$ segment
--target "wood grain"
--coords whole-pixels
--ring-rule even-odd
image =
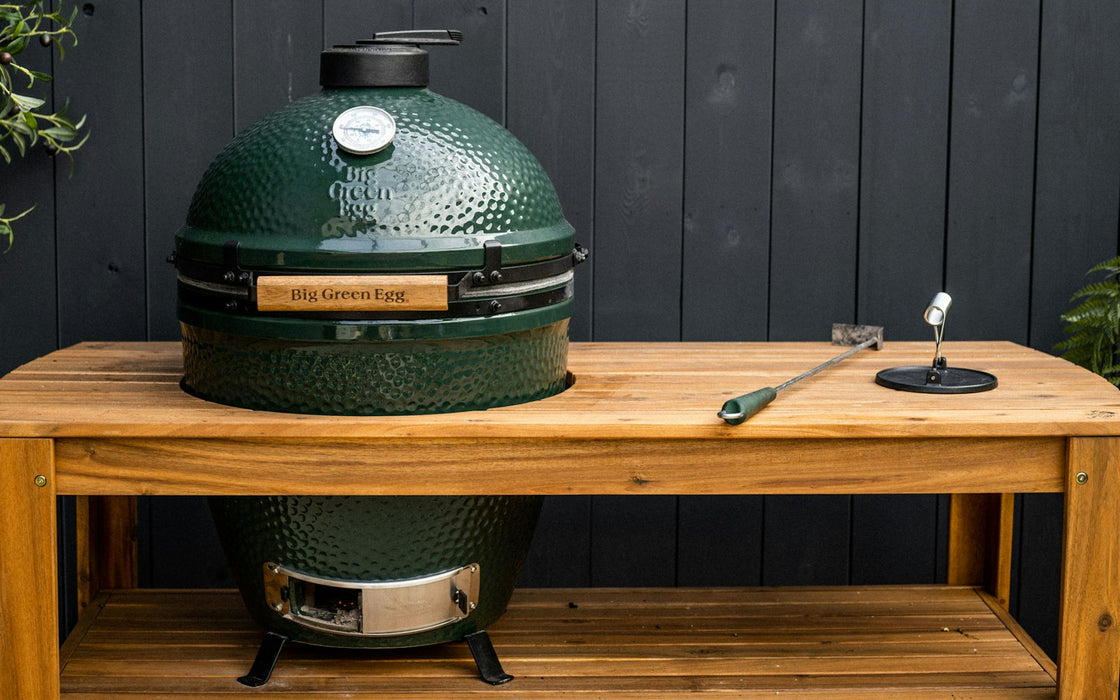
[[[774,3],[721,0],[687,6],[687,46],[685,86],[684,201],[681,285],[681,338],[685,340],[763,340],[767,338],[770,241],[771,163],[774,50]]]
[[[592,323],[593,337],[600,340],[676,340],[680,338],[681,236],[684,147],[684,99],[686,2],[668,0],[655,3],[596,3],[595,117],[591,123],[595,138],[594,181],[595,185],[593,278],[590,291],[594,312]]]
[[[761,439],[992,437],[1120,435],[1120,394],[1102,378],[1057,358],[1010,343],[945,343],[944,350],[951,364],[996,373],[1000,387],[981,394],[946,396],[897,392],[873,383],[878,369],[929,362],[931,343],[888,343],[882,352],[865,351],[781,393],[777,400],[742,426],[728,426],[715,415],[724,400],[755,388],[775,385],[836,355],[836,346],[823,343],[574,343],[567,362],[575,385],[554,397],[522,405],[453,414],[366,417],[296,415],[232,408],[203,401],[180,391],[181,348],[173,343],[84,343],[32,361],[0,380],[0,436],[41,437],[77,437],[408,438],[455,438],[686,439],[748,442]]]
[[[92,497],[90,505],[90,528],[91,548],[94,552],[92,569],[94,590],[105,588],[135,588],[138,584],[137,517],[137,505],[135,497],[113,497]]]
[[[257,281],[257,309],[263,311],[310,312],[324,311],[444,310],[448,308],[447,275],[332,275],[318,276],[304,275],[278,276],[260,276]]]
[[[768,589],[523,589],[516,591],[505,616],[489,630],[504,667],[516,677],[510,685],[497,689],[480,682],[465,646],[457,643],[403,650],[347,653],[292,645],[285,649],[267,692],[287,696],[310,691],[317,697],[396,697],[408,694],[438,697],[564,697],[675,698],[689,692],[721,692],[751,699],[798,692],[825,698],[907,697],[948,699],[965,686],[973,698],[1053,698],[1052,663],[1019,640],[1020,629],[1008,627],[973,588],[891,587]],[[119,696],[189,697],[189,693],[218,693],[231,698],[258,694],[233,682],[250,664],[261,636],[233,591],[114,591],[101,601],[98,618],[67,646],[62,677],[63,698],[88,698],[115,691]]]
[[[740,447],[722,440],[652,439],[641,440],[412,438],[358,439],[80,438],[58,439],[56,453],[60,493],[151,495],[262,494],[305,493],[310,482],[318,494],[524,494],[557,495],[596,494],[643,495],[764,493],[769,494],[938,493],[1002,491],[1012,492],[1061,491],[1065,441],[1051,438],[995,439],[945,439],[753,440]],[[1022,448],[1027,452],[1012,471],[1005,469],[1007,451]]]
[[[1072,439],[1065,505],[1065,522],[1059,650],[1062,674],[1059,679],[1058,698],[1064,700],[1112,699],[1120,689],[1120,593],[1120,546],[1116,534],[1120,527],[1120,517],[1116,505],[1120,496],[1120,438]]]
[[[1068,437],[1071,466],[1105,487],[1068,496],[1066,590],[1063,682],[1076,692],[1116,677],[1117,644],[1093,605],[1113,599],[1107,586],[1101,600],[1084,600],[1072,592],[1115,576],[1116,541],[1111,523],[1099,515],[1118,498],[1116,444],[1120,435],[1120,404],[1114,388],[1102,379],[1062,361],[1009,343],[955,343],[952,356],[999,375],[997,391],[960,397],[913,395],[884,390],[869,380],[877,366],[900,364],[928,349],[926,344],[894,343],[881,352],[861,354],[791,391],[749,423],[734,429],[713,418],[715,387],[787,377],[834,355],[835,347],[822,343],[688,343],[686,363],[679,343],[575,344],[571,352],[574,387],[550,399],[491,411],[441,415],[361,418],[291,415],[233,409],[196,400],[179,391],[180,351],[175,344],[83,344],[33,361],[0,381],[0,435],[54,438],[57,492],[112,495],[304,492],[310,479],[322,493],[388,493],[694,494],[997,493],[1074,490],[1066,466]],[[1035,652],[997,652],[959,663],[938,655],[927,656],[915,645],[913,654],[876,659],[875,672],[927,682],[932,677],[1022,679],[1039,670]],[[747,677],[767,688],[779,660],[798,653],[777,643],[756,668],[709,648],[668,647],[655,655],[662,676],[678,679],[697,673],[721,679]],[[862,674],[850,655],[822,655],[814,646],[797,677],[858,679],[872,688],[882,680]],[[614,685],[611,690],[644,690],[645,662],[608,652],[594,655],[599,676],[639,678],[637,685]],[[786,598],[781,606],[784,625],[852,625],[844,615],[803,618],[809,601]],[[541,677],[563,676],[585,657],[566,648],[565,655],[540,662]],[[1008,510],[1000,507],[996,528],[969,526],[996,535],[997,566],[1004,558]],[[693,603],[677,601],[680,628],[706,616]],[[914,602],[880,600],[874,618],[915,608]],[[150,667],[149,674],[165,680],[175,666],[171,661]],[[1104,637],[1088,630],[1087,619],[1094,618]],[[238,664],[207,666],[222,675]],[[628,618],[648,631],[648,625],[631,612]],[[758,612],[739,611],[753,622]]]
[[[943,284],[949,112],[947,108],[951,82],[952,0],[929,0],[919,3],[900,3],[889,0],[875,0],[865,3],[860,141],[859,231],[856,317],[862,323],[884,325],[892,339],[924,340],[932,338],[931,330],[914,306],[928,300]]]
[[[69,344],[86,338],[132,340],[146,338],[147,300],[144,292],[147,278],[145,188],[145,115],[142,93],[136,88],[143,83],[143,32],[140,0],[130,0],[97,7],[99,13],[78,12],[72,30],[83,39],[74,49],[73,60],[56,61],[53,86],[75,106],[70,116],[90,115],[89,140],[82,148],[82,165],[55,180],[56,258],[51,267],[57,271],[57,309],[46,309],[47,297],[25,309],[27,316],[57,314],[57,331],[52,331],[52,343]],[[98,137],[92,138],[92,125],[98,114],[114,114],[114,127],[98,129]],[[20,322],[4,336],[26,333]],[[165,256],[171,249],[169,239],[160,250]]]
[[[953,585],[985,585],[998,605],[1006,609],[1010,598],[1014,497],[1014,493],[974,493],[970,494],[953,494],[950,503],[949,542],[948,548],[947,582]]]
[[[55,698],[58,692],[58,615],[55,493],[52,463],[52,446],[49,440],[1,439],[0,444],[0,590],[0,687],[7,698]],[[41,477],[42,487],[35,482]]]
[[[230,59],[234,86],[232,112],[234,132],[240,132],[269,113],[295,100],[319,92],[317,56],[323,35],[323,11],[319,5],[292,0],[243,0],[233,3],[229,16],[232,20],[232,41]],[[252,26],[252,32],[246,33],[238,30]]]
[[[1113,126],[1120,121],[1120,96],[1114,91],[1096,89],[1101,81],[1120,74],[1120,58],[1114,39],[1120,31],[1120,6],[1109,0],[1065,0],[1042,2],[1040,60],[1047,75],[1063,74],[1080,76],[1078,80],[1039,80],[1032,271],[1030,299],[1032,342],[1036,347],[1050,347],[1063,338],[1060,325],[1052,321],[1070,308],[1069,296],[1082,280],[1086,269],[1117,254],[1117,221],[1120,210],[1120,170],[1111,165],[1120,154],[1120,132]]]
[[[859,5],[819,1],[776,4],[774,42],[771,202],[768,299],[769,307],[768,340],[808,340],[827,330],[832,322],[854,322],[857,273],[861,93],[848,87],[860,81],[864,9]]]
[[[944,286],[959,302],[952,311],[949,332],[972,339],[1028,340],[1031,299],[1031,255],[1035,190],[1034,167],[1035,159],[1040,1],[1033,0],[1000,7],[987,3],[953,6],[952,75],[950,106],[945,244],[934,252],[944,254]]]

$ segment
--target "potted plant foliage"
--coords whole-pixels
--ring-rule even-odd
[[[50,74],[28,68],[17,58],[34,41],[45,47],[58,46],[60,58],[64,55],[63,39],[69,38],[73,46],[77,39],[71,27],[77,12],[76,8],[67,16],[44,7],[44,0],[36,0],[18,4],[0,4],[0,156],[9,165],[14,156],[24,157],[40,142],[47,153],[53,156],[62,153],[69,156],[84,144],[88,134],[78,140],[85,118],[73,122],[65,116],[66,108],[56,111],[45,111],[46,100],[25,92],[51,80]],[[12,223],[29,213],[31,209],[5,217],[5,204],[0,201],[0,240],[6,251],[13,239]]]
[[[1120,386],[1120,257],[1116,257],[1092,267],[1086,274],[1104,273],[1104,278],[1089,284],[1077,291],[1071,299],[1071,303],[1080,303],[1060,318],[1067,324],[1064,330],[1068,337],[1055,347],[1063,357],[1104,377],[1115,385]]]

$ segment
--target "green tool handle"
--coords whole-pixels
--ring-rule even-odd
[[[723,404],[722,410],[717,415],[730,425],[738,425],[757,413],[775,399],[778,391],[772,387],[766,387],[729,400]]]

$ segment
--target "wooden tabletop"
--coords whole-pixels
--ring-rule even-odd
[[[781,392],[776,401],[741,426],[729,426],[715,415],[725,400],[758,388],[774,386],[842,352],[844,348],[824,343],[572,343],[568,362],[575,384],[560,395],[527,404],[465,413],[379,417],[332,417],[290,414],[232,408],[197,399],[180,390],[181,350],[178,343],[84,343],[49,354],[21,367],[0,380],[0,437],[369,438],[690,438],[694,439],[1081,436],[1120,435],[1120,391],[1096,375],[1058,358],[1008,342],[957,342],[942,347],[950,365],[995,373],[1000,385],[990,392],[962,395],[933,395],[894,391],[873,382],[877,370],[898,366],[929,364],[933,343],[887,342],[881,351],[867,350]]]

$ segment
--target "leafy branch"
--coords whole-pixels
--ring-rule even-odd
[[[1120,256],[1094,266],[1086,274],[1105,273],[1105,278],[1087,285],[1077,291],[1071,299],[1071,303],[1082,300],[1077,306],[1060,317],[1066,323],[1065,332],[1069,337],[1055,346],[1056,350],[1063,351],[1063,357],[1108,379],[1112,384],[1120,386]]]
[[[0,4],[0,155],[9,165],[13,158],[12,150],[3,144],[10,141],[20,157],[26,156],[29,150],[41,142],[49,155],[65,154],[73,164],[73,153],[87,141],[88,133],[79,139],[79,133],[85,123],[85,116],[75,122],[66,117],[66,108],[53,112],[42,111],[45,100],[31,95],[16,93],[17,89],[31,90],[37,82],[46,83],[53,79],[50,74],[29,69],[15,58],[35,39],[44,47],[58,46],[60,58],[66,54],[62,39],[69,39],[73,47],[78,41],[71,27],[78,12],[76,6],[69,16],[44,8],[44,0],[35,0],[19,4]],[[9,248],[13,239],[12,223],[29,213],[29,209],[15,216],[3,218],[4,205],[0,203],[0,239],[6,239]],[[25,88],[16,88],[16,77],[26,83]]]

